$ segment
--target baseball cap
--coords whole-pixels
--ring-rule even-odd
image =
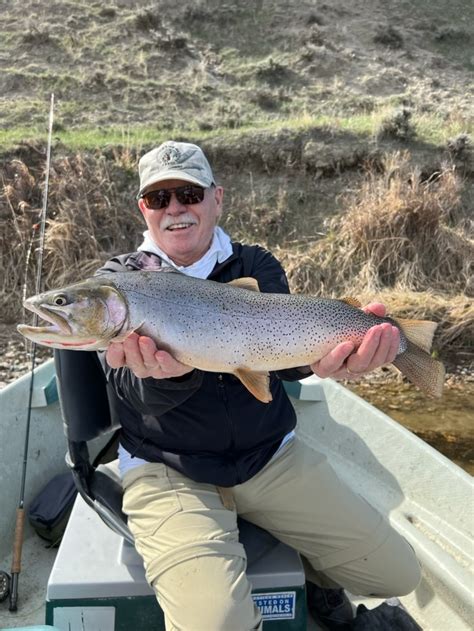
[[[210,165],[201,148],[194,144],[182,142],[168,141],[156,148],[146,153],[139,161],[139,171],[140,183],[139,196],[153,184],[170,179],[179,179],[193,183],[206,188],[215,183],[213,174]]]

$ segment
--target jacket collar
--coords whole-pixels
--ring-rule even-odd
[[[143,250],[143,251],[134,252],[129,258],[126,264],[136,270],[152,271],[156,271],[162,268],[162,260],[160,256],[154,253]],[[224,261],[220,263],[217,263],[208,278],[211,279],[220,273],[225,267],[238,258],[241,247],[239,243],[233,242],[232,243],[233,254]]]

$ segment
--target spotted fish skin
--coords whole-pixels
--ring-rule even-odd
[[[36,342],[50,347],[83,350],[106,349],[111,341],[123,341],[133,331],[152,338],[159,348],[168,351],[182,363],[201,370],[234,373],[258,399],[267,402],[272,399],[268,388],[268,372],[309,365],[319,360],[341,342],[351,341],[358,347],[369,329],[378,323],[389,322],[400,329],[400,344],[394,364],[412,381],[431,395],[440,396],[445,372],[441,363],[430,357],[429,352],[436,323],[422,321],[404,321],[368,314],[343,300],[319,298],[305,295],[260,293],[237,285],[249,286],[251,279],[240,279],[227,284],[193,278],[175,271],[137,271],[106,274],[60,289],[29,298],[24,305],[53,324],[48,327],[17,326],[21,333]]]
[[[143,322],[137,332],[152,337],[160,347],[168,350],[181,362],[201,369],[219,372],[232,372],[238,368],[260,371],[275,370],[307,365],[319,359],[341,342],[349,340],[359,345],[368,329],[378,323],[392,320],[370,315],[340,300],[324,299],[303,295],[261,293],[206,280],[202,280],[175,273],[159,273],[143,272],[143,281],[137,289],[135,281],[136,273],[115,273],[111,280],[117,289],[127,297],[130,321],[137,324]],[[406,338],[402,332],[399,352],[406,350]]]

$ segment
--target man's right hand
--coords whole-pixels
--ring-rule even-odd
[[[166,351],[158,350],[155,343],[151,338],[133,333],[122,342],[111,343],[106,352],[106,360],[110,367],[114,368],[127,367],[139,378],[151,377],[157,379],[163,379],[183,376],[193,370],[193,368],[182,364]]]

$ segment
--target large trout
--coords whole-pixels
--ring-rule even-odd
[[[393,363],[412,382],[431,395],[441,396],[445,371],[442,363],[432,358],[429,353],[436,324],[430,321],[394,320],[364,313],[355,300],[325,299],[302,295],[260,293],[255,279],[239,279],[227,284],[193,278],[175,271],[158,271],[121,272],[99,276],[58,290],[49,291],[27,299],[23,305],[49,322],[49,326],[18,325],[19,332],[36,343],[58,349],[87,350],[106,349],[111,342],[122,341],[134,331],[152,338],[159,348],[167,351],[183,364],[206,371],[233,373],[259,401],[270,402],[268,371],[309,365],[325,355],[340,342],[352,341],[357,347],[370,327],[387,321],[399,328],[401,337],[398,355]]]

